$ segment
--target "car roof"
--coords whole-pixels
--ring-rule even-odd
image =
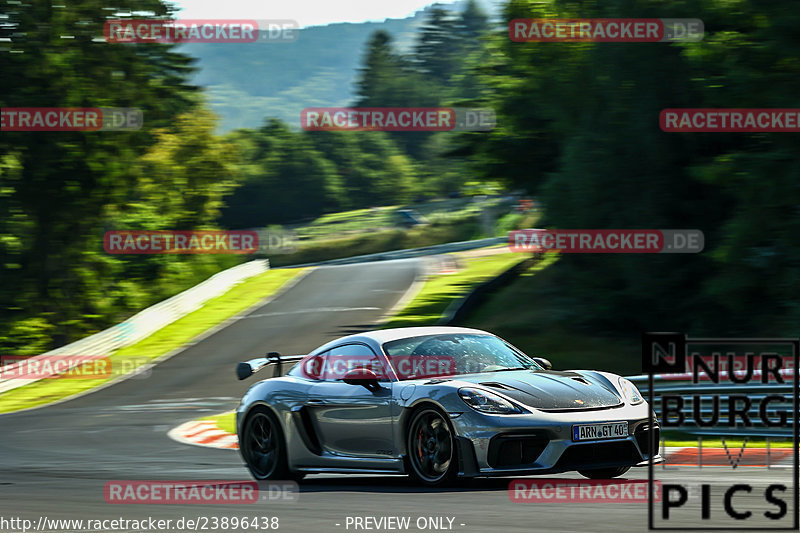
[[[370,344],[375,343],[379,345],[391,341],[407,338],[428,335],[461,334],[472,334],[491,335],[491,333],[481,330],[471,328],[444,326],[425,326],[419,327],[393,328],[373,331],[356,334],[343,337],[337,339],[317,348],[314,352],[324,351],[337,345],[348,342],[360,342]]]

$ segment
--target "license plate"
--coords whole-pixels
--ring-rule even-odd
[[[628,422],[616,422],[614,423],[586,424],[576,425],[572,425],[573,435],[572,441],[600,440],[605,439],[622,438],[628,436]]]

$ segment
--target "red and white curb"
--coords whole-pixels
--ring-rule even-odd
[[[659,465],[659,468],[680,467],[696,467],[719,466],[732,467],[735,463],[736,467],[790,467],[793,463],[793,449],[787,448],[742,447],[735,445],[731,445],[726,449],[722,447],[666,447],[662,453],[665,457],[665,462]]]
[[[238,449],[238,438],[235,434],[219,429],[213,421],[192,421],[180,425],[168,432],[169,437],[178,442],[185,444],[222,449]]]

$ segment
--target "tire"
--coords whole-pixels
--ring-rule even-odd
[[[436,408],[430,407],[423,407],[413,413],[410,418],[407,434],[407,460],[409,475],[413,480],[420,484],[431,487],[442,486],[451,482],[457,477],[458,469],[458,463],[456,443],[452,427],[446,415]]]
[[[577,470],[582,475],[590,479],[609,479],[621,476],[627,472],[632,467],[628,466],[624,466],[622,467],[616,467],[599,469]]]
[[[257,407],[247,417],[242,432],[240,446],[240,452],[252,476],[257,480],[281,480],[294,478],[288,468],[286,446],[281,427],[275,415],[269,409],[262,407]]]

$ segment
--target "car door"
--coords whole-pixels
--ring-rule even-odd
[[[311,387],[307,404],[308,411],[311,416],[321,444],[324,450],[343,455],[374,457],[389,457],[393,452],[391,405],[391,381],[383,377],[378,388],[371,390],[361,385],[346,384],[341,380],[348,368],[383,368],[382,360],[365,344],[346,344],[329,350],[325,358],[320,381]],[[385,376],[386,372],[379,372],[380,376]]]

